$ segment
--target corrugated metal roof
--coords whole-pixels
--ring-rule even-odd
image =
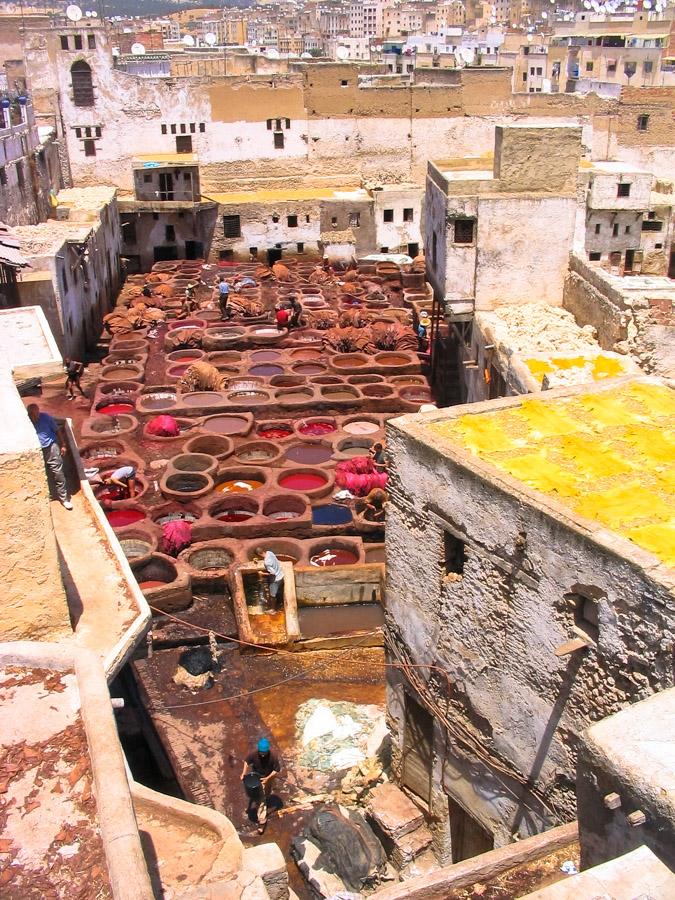
[[[22,268],[30,265],[23,257],[20,251],[20,243],[18,239],[5,224],[0,223],[0,263],[15,268]]]

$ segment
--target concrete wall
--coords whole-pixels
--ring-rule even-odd
[[[213,240],[213,255],[217,258],[222,251],[231,251],[237,258],[248,259],[250,248],[255,247],[259,251],[261,260],[265,259],[263,252],[280,244],[282,252],[294,254],[298,252],[298,242],[303,244],[305,253],[318,254],[318,244],[321,232],[322,201],[318,200],[289,201],[281,199],[241,203],[223,203],[219,205]],[[241,237],[236,238],[224,237],[223,216],[240,216]],[[289,227],[288,216],[297,216],[297,225]]]
[[[452,728],[447,734],[435,712],[432,808],[438,843],[443,844],[448,794],[494,835],[496,846],[575,816],[574,780],[580,729],[673,682],[671,649],[674,627],[670,590],[655,581],[633,560],[603,549],[563,517],[465,467],[460,459],[440,454],[414,433],[413,420],[440,416],[434,412],[426,417],[406,417],[389,423],[390,501],[387,513],[387,640],[391,658],[439,668],[413,671]],[[581,593],[596,600],[599,622],[598,648],[557,658],[553,651],[573,635],[574,616],[566,595]],[[404,733],[404,696],[416,690],[397,669],[388,669],[388,711],[394,738],[396,770],[400,767]],[[464,573],[445,577],[443,542],[446,530],[465,542]]]
[[[155,261],[155,249],[175,252],[175,259],[186,259],[189,248],[193,258],[209,257],[218,219],[216,203],[188,204],[172,201],[152,203],[121,201],[122,254],[129,259],[129,271],[149,272]],[[203,245],[200,254],[194,242]],[[173,228],[173,238],[167,231],[167,227]],[[133,223],[134,229],[130,228],[126,223]],[[188,242],[193,242],[193,246],[188,248]]]
[[[57,640],[71,633],[69,614],[61,578],[55,538],[49,508],[49,493],[43,458],[34,429],[28,418],[8,371],[0,368],[0,391],[4,422],[3,435],[0,447],[0,576],[3,586],[3,613],[0,628],[1,639],[6,641],[27,640]]]

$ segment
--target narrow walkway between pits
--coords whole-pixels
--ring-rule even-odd
[[[73,510],[69,512],[56,501],[50,504],[53,523],[60,555],[62,575],[77,644],[96,653],[104,662],[137,616],[138,608],[117,564],[99,530],[94,515],[81,492],[72,496]]]

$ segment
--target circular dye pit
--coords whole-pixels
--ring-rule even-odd
[[[113,528],[120,528],[137,523],[145,519],[146,515],[142,511],[134,509],[114,509],[105,512],[106,517]]]
[[[280,487],[290,490],[303,491],[313,491],[325,486],[327,483],[327,479],[321,475],[313,472],[296,472],[282,476],[279,480]]]
[[[224,415],[211,417],[205,420],[202,427],[206,430],[218,434],[223,434],[227,435],[241,433],[247,431],[248,420],[242,417]]]
[[[270,377],[283,374],[284,370],[283,366],[269,363],[256,365],[249,369],[249,374],[255,376]]]
[[[213,392],[203,391],[189,393],[182,395],[181,402],[185,405],[192,407],[197,407],[218,405],[223,403],[223,398],[219,393]]]
[[[232,556],[230,552],[224,548],[218,547],[204,547],[190,552],[186,556],[186,560],[191,567],[198,570],[203,571],[226,568],[232,563]]]
[[[243,403],[250,404],[252,403],[256,404],[264,402],[269,399],[269,395],[263,391],[247,390],[238,390],[228,395],[228,400],[234,403],[245,404]]]
[[[291,358],[299,360],[319,360],[323,355],[323,351],[310,348],[304,348],[293,351],[291,354]]]
[[[317,375],[325,371],[326,367],[318,363],[307,362],[309,363],[301,363],[293,367],[294,372],[300,375]]]
[[[142,396],[142,406],[146,409],[159,410],[171,407],[176,403],[176,394],[169,392],[157,392],[155,393],[146,394]]]
[[[252,511],[244,509],[233,508],[233,509],[226,510],[216,516],[216,518],[220,521],[228,523],[239,523],[244,522],[254,517],[256,513]]]
[[[174,521],[180,521],[193,522],[197,521],[197,517],[194,513],[179,511],[168,513],[159,517],[155,520],[157,525],[161,526]]]
[[[142,374],[142,370],[138,367],[115,366],[113,367],[108,367],[108,371],[102,371],[101,375],[102,379],[113,380],[133,380]]]
[[[283,403],[301,403],[311,401],[314,395],[312,390],[308,389],[296,389],[298,390],[289,389],[276,392],[276,399],[280,400]]]
[[[139,559],[151,553],[153,549],[152,541],[134,536],[120,539],[120,545],[127,559],[130,560]]]
[[[286,451],[285,456],[286,460],[304,465],[318,465],[326,462],[332,458],[332,448],[318,444],[301,444],[290,448]]]
[[[400,391],[400,398],[408,402],[415,403],[427,403],[432,402],[433,398],[429,389],[421,385],[413,385],[402,388]]]
[[[209,487],[211,482],[210,478],[202,473],[196,472],[177,472],[168,476],[165,481],[168,491],[183,494],[197,494],[205,492]]]
[[[299,432],[304,435],[309,436],[321,436],[335,432],[337,430],[336,425],[328,421],[316,421],[314,422],[306,422],[299,426]]]
[[[97,407],[97,412],[104,415],[112,415],[127,414],[134,411],[134,406],[135,405],[123,402],[113,402]]]
[[[310,564],[318,567],[323,567],[345,565],[352,565],[358,563],[358,558],[357,554],[343,548],[329,547],[311,556],[310,560]]]
[[[334,387],[327,387],[322,390],[322,394],[328,401],[354,401],[358,399],[358,394],[356,391],[345,388],[342,389]]]
[[[275,362],[279,359],[281,355],[280,352],[273,350],[260,350],[252,353],[251,356],[251,361],[256,364]]]
[[[151,580],[147,581],[143,581],[137,583],[142,591],[155,588],[161,587],[168,583],[163,581],[155,580]]]
[[[257,433],[260,438],[267,440],[282,440],[293,434],[293,430],[291,426],[287,425],[275,425],[273,426],[264,426],[260,428]]]
[[[253,442],[244,445],[237,450],[235,454],[237,460],[248,464],[253,463],[268,463],[278,455],[277,449],[267,444]]]
[[[187,371],[191,367],[191,363],[184,363],[171,366],[167,371],[167,374],[171,377],[182,377]]]
[[[369,448],[361,446],[348,446],[343,448],[340,452],[343,456],[348,458],[363,457],[369,457]]]
[[[241,478],[224,481],[216,485],[215,490],[224,493],[249,493],[262,487],[264,483],[262,480]]]
[[[352,513],[349,508],[338,504],[326,504],[324,505],[316,506],[312,508],[312,524],[320,526],[336,526],[350,523],[352,520]]]
[[[269,337],[278,336],[283,333],[279,329],[270,327],[264,327],[260,328],[253,329],[254,336],[261,337]]]
[[[348,423],[342,426],[343,430],[347,433],[357,435],[372,434],[380,430],[380,425],[366,420],[356,420]]]
[[[406,356],[394,353],[385,352],[376,355],[374,359],[375,362],[380,365],[391,366],[402,366],[411,364],[411,359]]]

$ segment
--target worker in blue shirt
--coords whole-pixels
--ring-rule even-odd
[[[33,403],[27,407],[28,415],[35,428],[43,455],[51,492],[56,494],[57,498],[67,510],[72,510],[73,506],[67,487],[63,464],[63,458],[67,451],[64,429],[49,414],[42,412],[37,404]]]

